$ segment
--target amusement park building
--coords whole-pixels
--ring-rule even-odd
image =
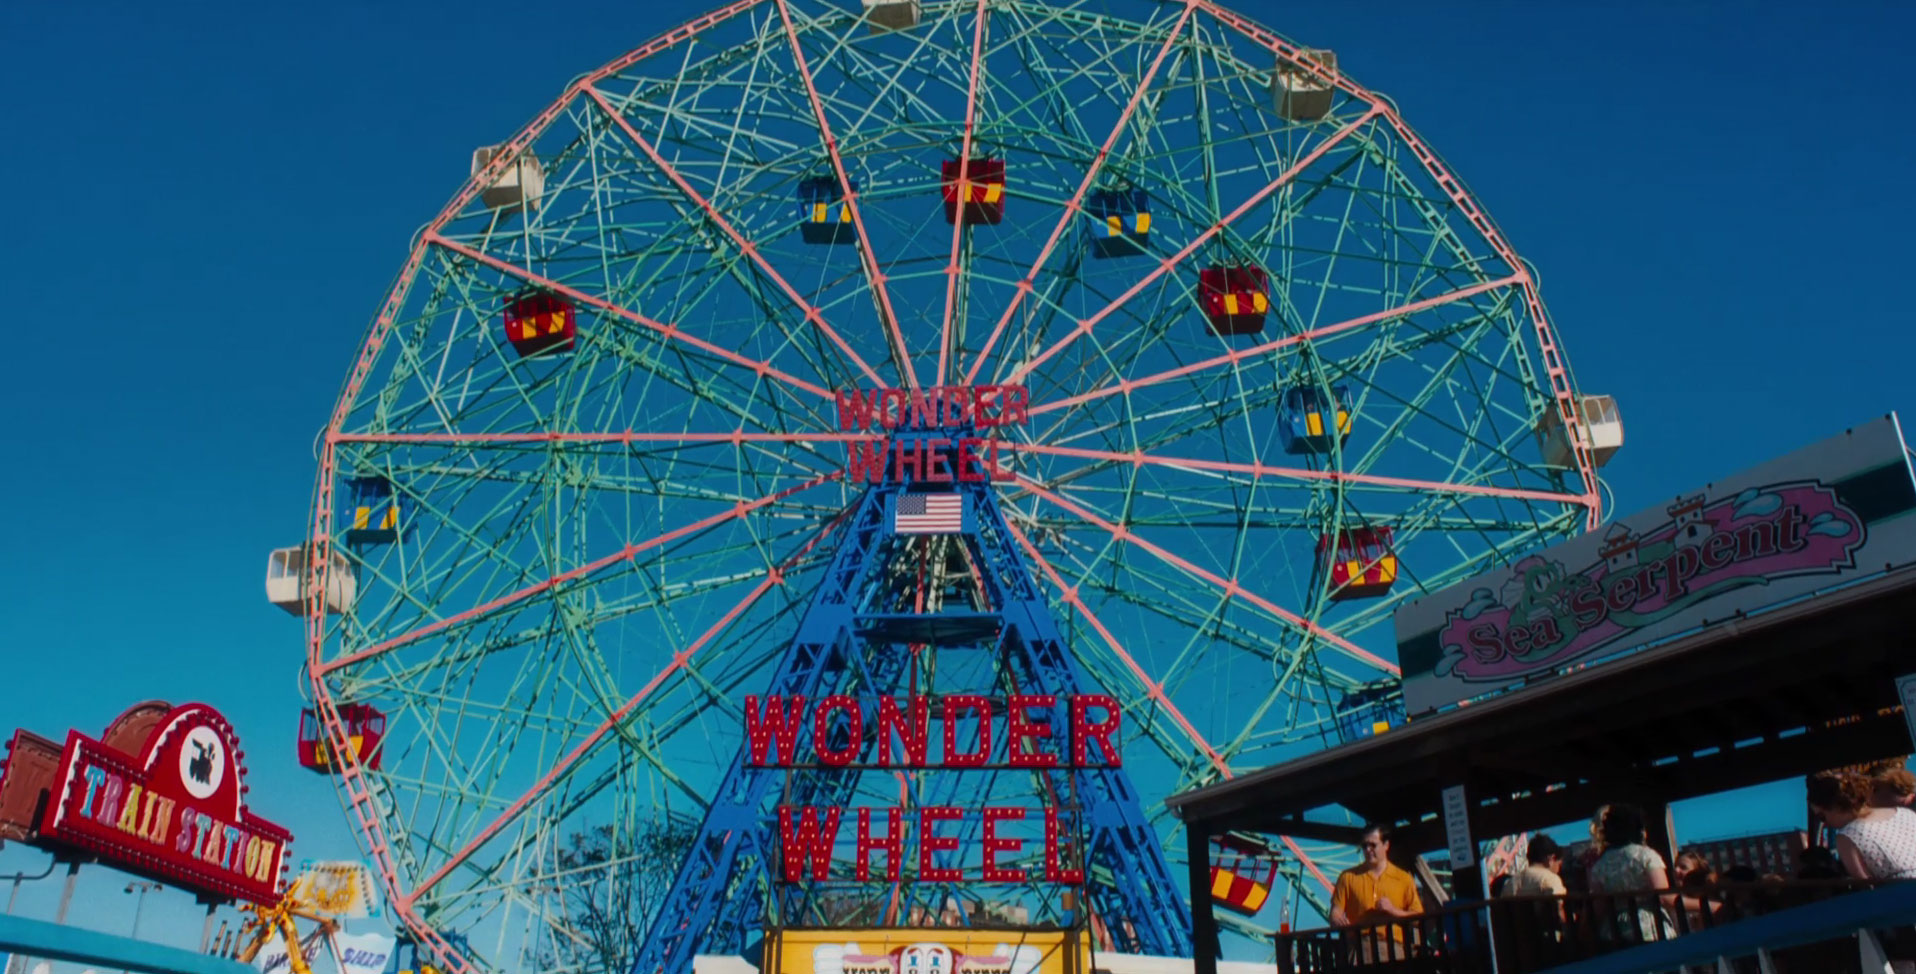
[[[1652,824],[1647,842],[1669,861],[1677,846],[1666,812],[1675,801],[1908,754],[1912,735],[1898,697],[1898,681],[1916,662],[1916,567],[1906,565],[1875,579],[1757,615],[1733,618],[1644,652],[1424,719],[1403,728],[1168,799],[1186,825],[1193,883],[1206,869],[1211,837],[1238,831],[1355,842],[1357,828],[1322,823],[1322,811],[1338,805],[1366,820],[1396,825],[1393,853],[1408,857],[1449,846],[1443,793],[1458,785],[1465,789],[1469,838],[1514,834],[1580,820],[1605,802],[1628,801],[1644,807]],[[1916,917],[1916,898],[1901,888],[1852,905],[1847,922],[1837,912],[1797,926],[1772,916],[1717,930],[1705,949],[1732,957],[1852,932],[1875,909],[1905,924]],[[1216,922],[1209,901],[1193,899],[1198,974],[1214,971]],[[1481,889],[1475,866],[1454,873],[1454,889]],[[1685,940],[1634,948],[1669,960]],[[1600,970],[1649,970],[1619,957]]]

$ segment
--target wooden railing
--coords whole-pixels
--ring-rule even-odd
[[[1529,974],[1646,944],[1672,940],[1697,932],[1871,888],[1875,883],[1850,880],[1810,880],[1743,884],[1629,893],[1511,898],[1456,904],[1411,918],[1284,934],[1276,937],[1278,974],[1331,974],[1390,971],[1394,974],[1491,974],[1493,943],[1498,974]],[[1803,944],[1775,953],[1775,970],[1834,974],[1857,969],[1854,939]]]
[[[1492,968],[1488,914],[1483,903],[1453,904],[1412,917],[1278,935],[1276,939],[1278,974],[1330,974],[1351,971],[1387,971],[1408,974],[1489,974]]]

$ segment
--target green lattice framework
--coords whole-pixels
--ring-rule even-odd
[[[449,930],[472,937],[453,967],[510,970],[545,952],[558,968],[605,966],[567,940],[566,897],[645,895],[644,883],[557,869],[566,837],[595,825],[638,838],[667,818],[694,819],[739,739],[742,700],[773,662],[831,549],[833,520],[855,502],[829,393],[843,388],[1023,381],[1033,396],[1031,423],[1006,431],[1019,481],[998,488],[1086,668],[1128,704],[1129,764],[1172,850],[1181,849],[1163,795],[1333,743],[1344,697],[1394,680],[1389,615],[1397,603],[1579,530],[1596,517],[1598,487],[1585,453],[1573,468],[1546,465],[1534,431],[1549,410],[1574,428],[1573,387],[1528,270],[1459,182],[1382,97],[1311,61],[1302,70],[1336,86],[1328,115],[1295,122],[1273,110],[1273,66],[1302,55],[1291,42],[1211,3],[1128,4],[1121,17],[1090,6],[1002,0],[926,4],[917,28],[874,34],[854,8],[793,0],[741,0],[675,30],[567,86],[420,235],[377,317],[327,430],[312,528],[315,574],[337,550],[355,565],[358,601],[343,615],[307,610],[310,683],[336,746],[347,740],[340,704],[376,705],[390,720],[378,770],[348,760],[340,788],[404,923],[430,942]],[[1403,572],[1387,597],[1336,602],[1316,547],[1321,537],[1360,525],[1392,527]],[[1269,270],[1272,310],[1261,335],[1211,335],[1198,306],[1198,270],[1235,262]],[[1285,455],[1276,422],[1287,388],[1350,388],[1354,433],[1326,456]],[[967,154],[1006,160],[1003,223],[957,230],[943,219],[939,165]],[[578,309],[573,351],[521,360],[502,335],[501,307],[529,288],[563,296]],[[1101,261],[1088,253],[1087,193],[1121,186],[1150,194],[1149,254]],[[399,493],[407,533],[392,545],[345,544],[341,484],[351,477],[385,477]],[[828,247],[800,242],[799,182],[845,175],[857,239]],[[530,148],[545,180],[536,210],[488,209],[478,196]],[[1313,899],[1340,852],[1291,846],[1284,876]],[[932,603],[972,597],[960,568],[934,559],[923,583]],[[1275,907],[1239,930],[1275,927]]]

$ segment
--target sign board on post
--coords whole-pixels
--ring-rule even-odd
[[[1404,605],[1394,616],[1407,711],[1412,718],[1464,700],[1643,647],[1652,642],[1779,604],[1916,558],[1916,501],[1916,485],[1898,423],[1892,414],[1582,536]]]
[[[1471,836],[1469,824],[1469,808],[1464,786],[1455,784],[1442,790],[1442,804],[1451,869],[1470,869],[1476,862],[1476,848]]]
[[[387,970],[395,945],[394,938],[375,933],[351,934],[339,933],[332,936],[333,944],[343,974],[382,974]]]
[[[305,860],[285,892],[285,899],[305,911],[329,918],[357,918],[380,916],[380,903],[376,882],[370,868],[363,863],[354,861],[323,861]]]

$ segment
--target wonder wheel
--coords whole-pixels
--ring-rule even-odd
[[[1339,61],[1208,2],[1095,5],[1013,0],[881,3],[741,0],[674,29],[578,79],[515,136],[475,153],[471,178],[419,235],[373,323],[326,430],[308,541],[274,555],[276,598],[306,618],[312,711],[302,759],[336,779],[401,921],[455,970],[624,969],[635,952],[741,744],[745,696],[764,691],[873,484],[871,469],[847,470],[855,449],[885,449],[886,479],[898,473],[900,438],[880,424],[842,422],[843,404],[944,396],[987,448],[985,492],[1083,673],[1125,706],[1124,766],[1167,858],[1181,862],[1182,839],[1161,805],[1166,794],[1400,723],[1390,617],[1394,605],[1581,529],[1597,515],[1589,400],[1579,400],[1530,271],[1467,190],[1386,99],[1345,76]],[[961,545],[921,538],[895,551],[893,607],[923,613],[981,602],[977,563]],[[1341,851],[1277,847],[1278,891],[1319,902]],[[911,669],[912,688],[935,691],[955,665]],[[1274,903],[1238,923],[1245,934],[1278,925]]]

